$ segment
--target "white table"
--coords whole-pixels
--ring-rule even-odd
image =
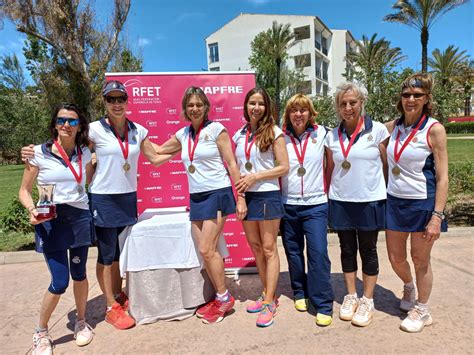
[[[191,232],[191,224],[188,213],[183,209],[155,209],[147,210],[141,215],[137,224],[126,229],[120,236],[121,251],[120,262],[121,273],[127,277],[127,285],[131,314],[140,325],[155,322],[159,320],[180,320],[192,316],[199,305],[204,303],[212,298],[214,292],[211,283],[201,265],[201,260]],[[228,254],[224,239],[222,235],[217,246],[225,258]]]

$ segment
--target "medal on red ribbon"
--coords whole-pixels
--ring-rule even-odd
[[[360,116],[357,126],[350,139],[347,149],[344,146],[343,140],[342,137],[342,128],[339,129],[338,132],[339,141],[342,153],[344,157],[344,161],[341,165],[343,169],[347,170],[351,168],[351,164],[348,160],[347,158],[355,139],[359,133],[362,126],[363,120],[362,116],[361,118]]]
[[[76,171],[72,165],[70,160],[67,154],[63,148],[58,142],[57,140],[54,140],[54,144],[58,151],[62,159],[66,162],[67,166],[72,173],[77,183],[77,187],[76,189],[79,194],[83,194],[84,190],[81,184],[83,175],[82,166],[82,154],[81,150],[78,146],[77,148],[78,162],[79,173],[77,172]]]
[[[246,170],[250,172],[252,170],[253,166],[251,162],[250,161],[250,154],[253,143],[254,145],[255,139],[255,134],[252,138],[251,142],[249,144],[250,130],[250,125],[248,125],[246,134],[244,150],[246,159],[245,168]]]
[[[400,167],[397,165],[399,160],[400,159],[403,152],[410,142],[411,141],[416,142],[416,138],[413,138],[418,131],[420,127],[426,119],[426,115],[422,115],[424,116],[419,120],[418,124],[414,127],[405,141],[399,151],[398,148],[401,134],[401,130],[397,127],[398,131],[397,136],[395,141],[394,150],[394,156],[395,164],[396,164],[392,169],[392,174],[396,176],[400,175],[401,171]]]
[[[306,170],[304,167],[304,159],[306,151],[310,136],[310,132],[309,131],[303,143],[303,147],[301,149],[301,142],[299,143],[301,150],[301,154],[296,143],[295,138],[291,135],[290,134],[290,139],[291,141],[296,155],[300,166],[297,170],[297,175],[301,177],[302,177],[306,174]]]
[[[188,172],[192,174],[196,172],[196,168],[193,164],[195,150],[198,144],[200,134],[202,129],[204,125],[204,121],[203,121],[200,126],[197,133],[196,134],[194,139],[192,149],[191,146],[191,139],[192,141],[191,130],[192,126],[191,125],[189,130],[188,145],[188,155],[190,160],[190,164],[188,167]]]
[[[109,122],[112,129],[117,139],[123,155],[125,162],[123,165],[123,169],[126,173],[127,172],[129,171],[131,166],[130,165],[127,160],[128,159],[129,151],[128,130],[128,123],[126,119],[125,125],[124,136],[125,136],[124,143],[122,143],[122,140],[114,126],[112,120],[109,119]]]

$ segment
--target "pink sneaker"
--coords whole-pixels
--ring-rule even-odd
[[[213,304],[213,307],[206,313],[202,319],[203,323],[208,324],[217,323],[223,320],[226,314],[230,312],[233,308],[235,301],[234,297],[230,295],[228,302],[222,302],[216,299]]]
[[[246,309],[248,313],[257,313],[261,311],[263,306],[264,295],[263,293],[254,301],[252,301],[248,304]]]
[[[273,324],[273,318],[275,317],[277,310],[277,304],[274,302],[270,303],[272,304],[265,302],[262,303],[263,308],[260,313],[257,319],[256,324],[258,327],[267,327]]]
[[[209,311],[214,305],[215,301],[215,299],[199,307],[198,308],[195,314],[199,318],[203,318]]]

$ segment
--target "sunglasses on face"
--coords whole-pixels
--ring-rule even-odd
[[[107,103],[110,103],[114,104],[119,103],[117,104],[122,104],[128,101],[126,96],[120,96],[116,97],[106,96],[105,98]]]
[[[413,97],[413,98],[418,100],[425,96],[427,94],[421,93],[404,93],[400,95],[405,99],[409,99],[412,95]]]
[[[59,125],[65,125],[67,121],[71,127],[75,127],[79,125],[80,121],[79,119],[63,117],[57,117],[56,120],[56,124]]]

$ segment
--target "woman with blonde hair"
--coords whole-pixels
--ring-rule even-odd
[[[328,130],[323,126],[316,124],[316,118],[317,114],[310,99],[301,93],[290,98],[286,105],[284,116],[285,141],[289,158],[289,173],[282,177],[282,195],[284,207],[284,216],[281,222],[281,233],[289,268],[290,278],[295,300],[295,308],[299,311],[306,311],[309,303],[317,310],[316,324],[320,326],[328,326],[332,323],[333,295],[330,277],[330,263],[327,246],[328,203],[326,192],[326,185],[324,180],[325,158],[325,148],[324,143]],[[306,243],[307,273],[305,271],[305,245]]]
[[[337,231],[340,242],[342,270],[348,292],[341,306],[339,314],[340,319],[350,321],[357,326],[368,326],[371,322],[375,311],[373,298],[379,270],[377,248],[378,231],[385,229],[386,172],[386,143],[389,136],[387,129],[382,123],[376,122],[365,114],[364,105],[366,95],[362,88],[356,84],[348,82],[338,87],[335,96],[335,106],[341,123],[326,136],[326,142],[328,162],[327,177],[330,183],[329,194],[329,225]],[[363,297],[358,299],[356,287],[357,270],[357,250],[359,252],[362,262]]]
[[[235,153],[242,178],[236,183],[236,188],[239,193],[239,198],[246,201],[247,211],[243,224],[248,242],[255,256],[258,272],[263,285],[263,289],[261,297],[247,306],[247,311],[251,313],[259,313],[256,324],[260,327],[270,326],[276,313],[278,302],[275,294],[280,270],[279,258],[276,240],[279,228],[280,220],[283,215],[283,209],[278,178],[288,173],[288,156],[285,145],[283,133],[279,127],[275,125],[271,101],[267,92],[262,88],[255,88],[247,92],[244,103],[244,116],[247,122],[233,137],[236,147]]]

